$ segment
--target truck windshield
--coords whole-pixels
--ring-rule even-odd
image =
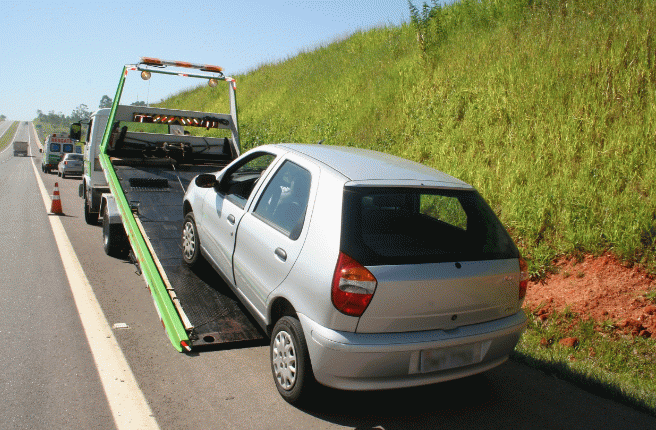
[[[66,153],[70,153],[74,152],[74,148],[73,144],[63,144],[63,152]]]
[[[61,147],[60,144],[55,143],[51,143],[50,147],[50,151],[53,152],[59,152],[61,151]]]

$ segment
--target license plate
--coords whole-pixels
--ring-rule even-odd
[[[429,350],[425,350],[421,352],[420,370],[423,373],[438,371],[461,367],[473,364],[480,363],[482,359],[482,347],[481,343],[469,344],[445,348]]]

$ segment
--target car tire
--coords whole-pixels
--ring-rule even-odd
[[[103,229],[103,245],[105,253],[111,257],[120,258],[125,258],[129,251],[127,235],[122,224],[110,224],[107,208],[105,207],[103,214],[103,221],[102,225]]]
[[[193,212],[190,212],[185,216],[182,231],[182,236],[181,240],[183,260],[188,266],[193,267],[197,265],[201,258],[200,247],[200,242]]]
[[[270,349],[271,368],[276,387],[284,400],[293,405],[299,405],[308,399],[310,393],[316,386],[303,330],[299,320],[295,317],[285,315],[276,322],[271,336]]]
[[[65,173],[63,172],[61,172],[61,175],[60,175],[63,180],[65,177]]]

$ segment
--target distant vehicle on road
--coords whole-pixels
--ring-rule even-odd
[[[83,172],[83,161],[84,159],[82,154],[70,153],[64,155],[64,156],[58,165],[58,176],[64,178],[68,175],[76,175],[81,176]]]
[[[17,155],[26,156],[28,155],[28,141],[16,140],[13,143],[14,156],[19,156]]]
[[[47,136],[43,150],[42,165],[42,171],[48,173],[56,169],[64,154],[71,153],[81,153],[81,145],[79,150],[75,148],[78,146],[70,138],[67,134],[61,133],[63,134],[54,134]]]
[[[199,175],[191,183],[184,197],[185,218],[181,235],[183,259],[192,267],[203,258],[214,267],[270,336],[271,369],[278,391],[289,403],[297,403],[314,382],[345,390],[388,389],[421,385],[463,377],[485,371],[503,363],[514,348],[527,322],[521,307],[527,288],[527,268],[510,236],[486,202],[473,187],[453,177],[414,162],[369,150],[321,145],[265,145],[244,154],[219,172]]]

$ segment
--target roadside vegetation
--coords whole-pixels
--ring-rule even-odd
[[[45,142],[46,136],[56,133],[69,133],[71,124],[77,122],[90,118],[91,113],[85,104],[82,104],[73,110],[70,116],[52,111],[46,114],[39,110],[37,112],[37,117],[33,119],[34,126],[41,141]]]
[[[628,334],[618,330],[617,323],[611,320],[601,321],[582,319],[580,314],[566,309],[543,319],[535,315],[536,311],[528,315],[529,325],[511,357],[516,361],[525,363],[553,375],[581,386],[597,395],[623,403],[642,411],[656,416],[656,344],[654,340]]]
[[[544,280],[553,270],[555,257],[611,252],[626,264],[639,266],[656,275],[656,110],[656,0],[506,0],[462,0],[449,5],[408,3],[412,21],[399,27],[382,27],[355,34],[277,63],[265,64],[237,78],[242,146],[246,149],[267,143],[302,142],[355,146],[373,149],[409,158],[456,176],[474,185],[492,206],[528,260],[533,281]],[[516,358],[569,377],[587,386],[601,387],[614,397],[656,414],[656,384],[654,380],[654,340],[608,333],[609,322],[573,323],[569,312],[551,316],[546,324],[531,317],[529,328],[518,347]],[[202,87],[175,95],[165,103],[176,108],[216,111],[227,103],[223,92],[217,101],[209,88]],[[557,340],[568,337],[579,337],[577,346],[562,347]]]
[[[18,127],[19,122],[15,121],[12,124],[0,138],[0,151],[1,151],[11,143]]]

